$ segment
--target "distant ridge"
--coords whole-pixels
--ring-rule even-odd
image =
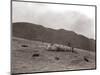
[[[54,30],[56,29],[47,28],[40,25],[30,23],[22,22],[15,22],[17,23],[13,23],[12,30],[12,36],[23,38],[31,40],[37,40],[47,42],[53,43],[57,43],[65,45],[67,45],[67,41],[68,42],[72,43],[73,47],[80,48],[80,49],[84,49],[88,50],[95,51],[95,40],[91,39],[88,38],[82,35],[79,35],[72,31],[68,31],[63,29]]]

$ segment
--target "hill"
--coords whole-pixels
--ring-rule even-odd
[[[34,41],[21,38],[16,37],[12,37],[12,50],[11,55],[12,55],[11,59],[12,64],[11,69],[11,73],[13,73],[13,75],[19,75],[19,73],[29,73],[40,72],[53,71],[74,70],[79,70],[90,69],[94,69],[96,68],[95,53],[95,52],[83,50],[84,49],[79,49],[75,48],[73,53],[69,48],[68,50],[68,46],[66,46],[67,48],[66,50],[58,51],[48,51],[47,47],[50,43],[43,42],[39,41]]]
[[[91,39],[88,38],[82,35],[80,35],[72,31],[70,31],[62,29],[55,30],[55,29],[48,28],[44,27],[41,25],[34,24],[30,23],[20,22],[15,23],[11,24],[13,25],[12,28],[12,36],[23,38],[31,40],[35,40],[42,41],[50,43],[56,43],[60,44],[67,45],[67,44],[69,41],[72,45],[74,47],[87,50],[95,51],[95,40]]]

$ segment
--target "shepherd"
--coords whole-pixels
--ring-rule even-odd
[[[72,43],[68,42],[67,45],[69,46],[71,51],[74,52],[74,46],[73,48]]]

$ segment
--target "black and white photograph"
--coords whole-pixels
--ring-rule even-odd
[[[45,72],[54,72],[65,71],[84,70],[89,70],[96,69],[96,22],[96,9],[95,5],[85,5],[77,4],[57,3],[28,1],[23,1],[13,0],[12,2],[11,19],[12,17],[11,34],[11,73],[14,74],[36,73]]]

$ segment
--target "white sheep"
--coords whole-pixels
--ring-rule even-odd
[[[56,50],[57,48],[56,44],[48,44],[47,47],[48,50]]]
[[[66,51],[67,47],[63,45],[58,44],[54,44],[52,43],[47,45],[47,50],[59,50],[57,51],[61,50]]]

